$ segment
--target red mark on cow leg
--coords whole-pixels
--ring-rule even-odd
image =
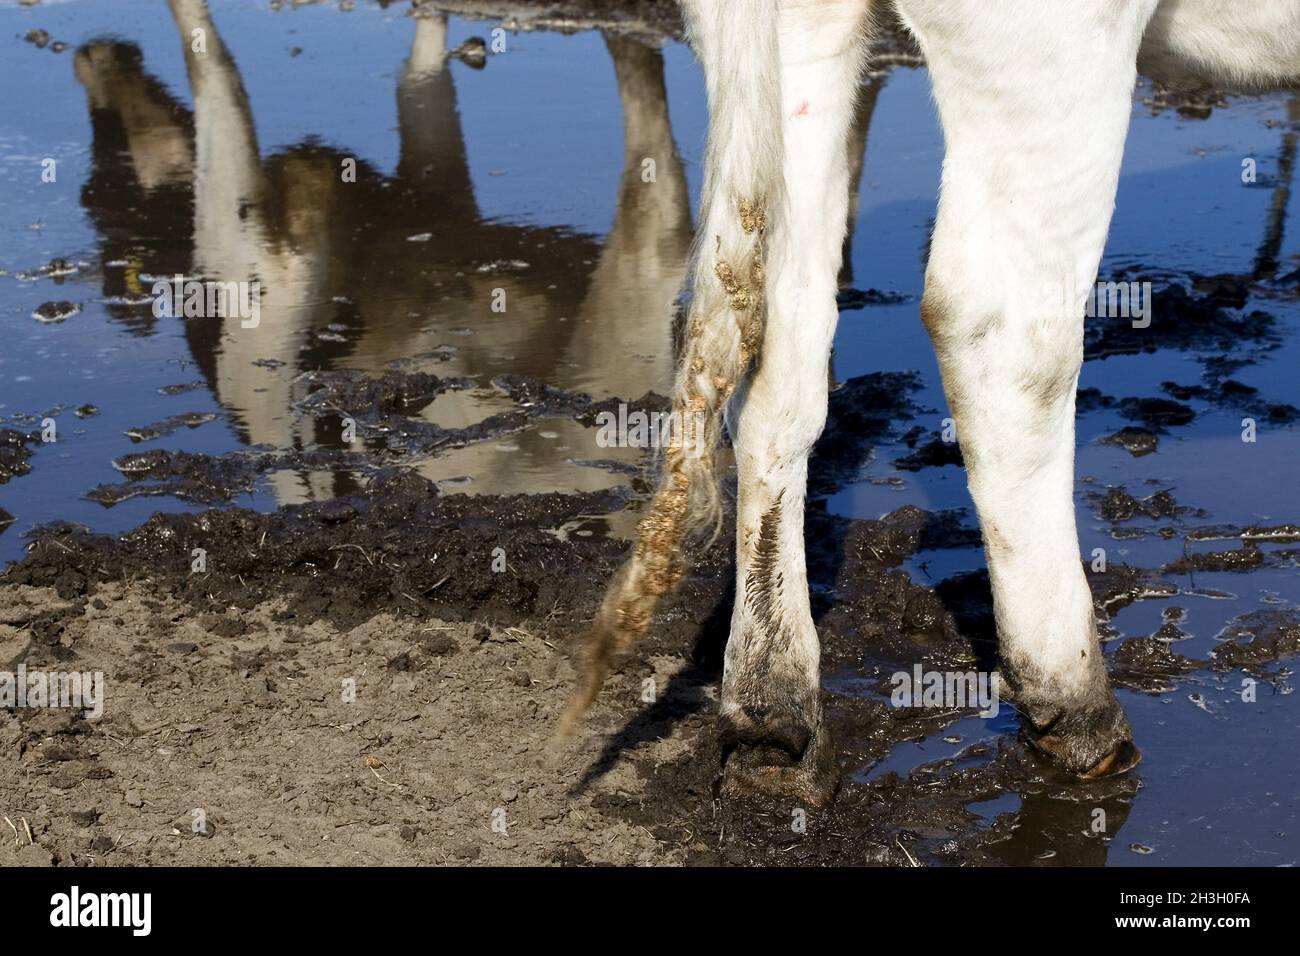
[[[796,118],[808,115],[810,103],[806,100],[801,102],[794,112],[792,114],[792,118]]]

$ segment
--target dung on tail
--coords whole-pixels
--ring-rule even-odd
[[[693,251],[690,307],[684,346],[673,390],[673,418],[679,431],[663,454],[661,479],[639,526],[633,551],[611,582],[588,635],[579,685],[561,718],[557,735],[565,736],[595,700],[615,658],[648,629],[660,599],[674,589],[684,573],[684,544],[703,532],[716,534],[721,518],[716,455],[726,406],[760,352],[764,330],[765,232],[782,211],[783,197],[777,0],[684,0],[689,35],[706,72],[710,117],[700,224]]]

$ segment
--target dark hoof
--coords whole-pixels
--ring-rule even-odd
[[[1077,711],[1063,711],[1039,725],[1029,716],[1024,721],[1024,735],[1029,743],[1064,769],[1087,780],[1121,774],[1141,762],[1141,754],[1133,743],[1131,727],[1118,702],[1111,695],[1107,704],[1100,709]]]
[[[828,734],[823,725],[812,731],[801,717],[766,715],[760,723],[747,714],[739,719],[723,718],[721,729],[724,757],[722,795],[730,799],[751,796],[790,800],[813,807],[825,807],[833,801],[839,785],[839,772]]]

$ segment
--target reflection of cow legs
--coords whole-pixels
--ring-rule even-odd
[[[852,241],[858,216],[860,187],[871,123],[878,97],[885,84],[885,76],[879,75],[870,78],[859,92],[855,114],[848,139],[849,184],[848,221],[842,249],[841,265],[838,282],[841,288],[851,286],[853,281]]]
[[[596,392],[635,398],[650,390],[665,391],[670,387],[673,361],[671,334],[672,303],[681,286],[692,236],[689,197],[681,162],[677,153],[668,116],[661,52],[636,40],[607,35],[606,44],[613,60],[623,114],[624,141],[623,166],[613,227],[607,237],[580,314],[571,353],[573,359],[608,376],[607,381],[591,383]]]
[[[237,69],[202,0],[169,0],[184,48],[194,106],[195,144],[195,269],[204,280],[247,283],[259,302],[255,316],[236,314],[208,318],[222,323],[214,383],[218,399],[234,411],[249,443],[283,448],[301,446],[307,438],[292,417],[292,378],[311,318],[310,304],[320,300],[327,262],[318,244],[325,242],[328,204],[323,201],[321,176],[310,161],[289,160],[273,191],[263,173],[249,102]],[[281,504],[303,499],[302,478],[278,473],[271,480]],[[329,494],[328,483],[305,489],[306,497]],[[268,359],[281,364],[273,369],[254,366],[254,361]],[[325,479],[306,477],[308,486]]]
[[[266,245],[266,236],[257,206],[266,198],[260,160],[248,99],[234,62],[216,30],[204,0],[168,0],[180,34],[194,102],[196,174],[195,185],[197,267],[201,270],[218,270],[225,280],[251,279],[257,251]]]
[[[139,48],[123,43],[101,40],[90,43],[78,50],[74,62],[75,75],[86,90],[92,114],[110,110],[116,115],[136,179],[146,191],[173,184],[188,184],[193,174],[193,151],[190,132],[185,113],[158,82],[143,71]]]
[[[189,271],[193,231],[192,210],[193,150],[191,113],[153,76],[145,70],[140,50],[135,45],[111,40],[92,40],[79,49],[74,60],[75,74],[86,91],[92,131],[90,172],[82,191],[83,202],[100,235],[103,261],[125,260],[123,270],[104,269],[104,293],[109,296],[124,295],[136,301],[151,293],[141,274],[172,275]],[[107,302],[106,309],[115,319],[131,324],[153,324],[153,316],[136,306]]]
[[[1293,127],[1283,134],[1278,163],[1277,183],[1272,196],[1264,238],[1257,251],[1254,275],[1257,279],[1273,278],[1280,267],[1279,257],[1282,251],[1286,218],[1291,199],[1298,158],[1300,154],[1300,95],[1291,97],[1288,104],[1288,116]]]
[[[397,178],[404,187],[425,195],[436,196],[450,223],[458,217],[477,219],[477,210],[457,104],[455,87],[446,54],[446,15],[428,12],[415,19],[415,34],[410,55],[400,78],[397,98],[400,144]]]

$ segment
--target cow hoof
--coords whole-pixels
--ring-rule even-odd
[[[811,732],[800,721],[781,721],[765,724],[761,733],[752,723],[739,728],[733,720],[724,719],[722,735],[725,755],[721,794],[728,799],[752,796],[789,800],[815,807],[824,807],[832,802],[839,786],[839,773],[828,734],[823,725]]]
[[[1031,746],[1048,756],[1061,767],[1082,778],[1091,779],[1117,775],[1133,768],[1141,761],[1141,754],[1133,743],[1131,727],[1117,700],[1108,693],[1108,704],[1096,709],[1071,711],[1063,710],[1039,723],[1027,716],[1024,722],[1024,735]]]

